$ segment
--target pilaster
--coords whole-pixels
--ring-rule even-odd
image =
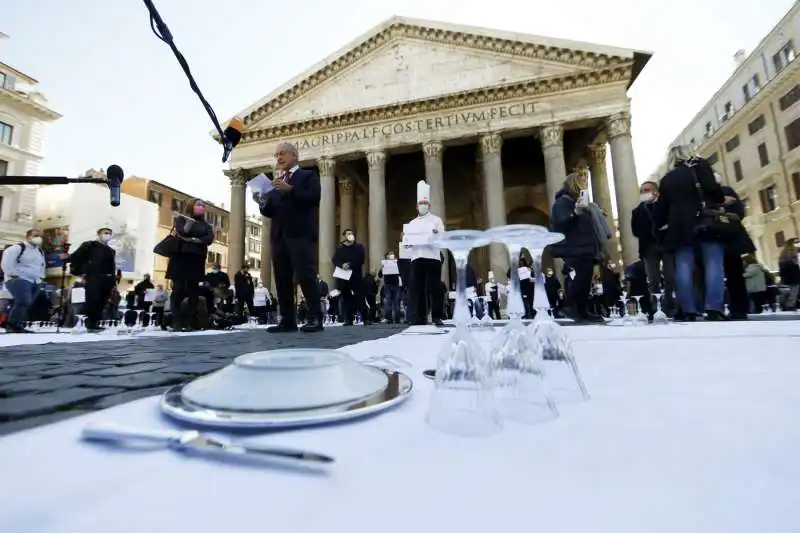
[[[245,231],[246,207],[245,190],[249,176],[246,170],[239,168],[222,171],[229,178],[231,195],[230,207],[230,222],[228,246],[228,260],[227,269],[230,275],[241,269],[245,256]]]
[[[336,164],[335,160],[329,157],[322,157],[316,161],[320,178],[321,196],[318,212],[319,219],[318,242],[318,273],[329,285],[332,281],[332,259],[337,242],[335,212],[336,193],[335,172]]]
[[[631,136],[631,118],[629,113],[625,112],[609,116],[606,121],[606,130],[609,140],[615,185],[615,193],[618,212],[618,225],[622,243],[622,257],[626,266],[634,262],[638,257],[638,240],[634,237],[631,226],[631,217],[632,211],[639,203],[639,186],[638,182]]]
[[[502,151],[502,136],[497,133],[490,133],[481,137],[480,141],[486,202],[486,219],[488,228],[506,225],[506,210],[504,192],[504,186],[501,155]],[[504,246],[497,244],[492,244],[490,248],[490,265],[495,277],[499,281],[505,280],[508,269],[508,252]]]
[[[539,136],[541,143],[545,166],[546,182],[546,186],[548,198],[548,209],[552,208],[556,193],[562,188],[567,176],[563,144],[563,137],[564,131],[561,124],[554,123],[543,126],[539,132]]]
[[[387,250],[387,218],[385,172],[386,154],[381,149],[366,153],[369,172],[368,196],[369,194],[368,211],[369,241],[369,270],[379,270],[383,257]]]
[[[447,219],[445,197],[445,187],[443,179],[443,159],[444,145],[438,139],[425,142],[422,146],[426,175],[426,180],[431,189],[431,212],[441,218],[445,224]],[[449,274],[449,259],[448,254],[444,254],[445,259],[442,264],[441,278],[449,288],[450,285]]]

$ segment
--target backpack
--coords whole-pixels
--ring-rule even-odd
[[[16,259],[16,263],[20,263],[22,256],[25,251],[25,243],[19,242],[14,245],[10,245],[3,250],[3,253],[11,247],[17,245],[15,246],[19,246],[19,252]],[[2,267],[0,267],[0,279],[4,279],[4,272],[2,271]],[[39,247],[39,251],[43,256],[44,253]]]

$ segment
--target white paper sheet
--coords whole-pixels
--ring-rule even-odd
[[[81,303],[85,303],[86,299],[85,288],[81,287],[76,287],[71,290],[71,302],[74,304]]]
[[[475,287],[467,287],[466,290],[466,297],[469,299],[473,299],[477,298],[477,292]]]
[[[246,183],[251,192],[256,193],[263,195],[267,193],[274,188],[271,181],[265,174],[261,173],[256,176]]]
[[[334,269],[333,276],[335,278],[345,280],[349,280],[352,276],[352,270],[345,270],[341,268],[337,267]]]
[[[449,291],[448,294],[448,299],[451,300],[455,300],[457,295],[456,291]]]
[[[409,224],[403,224],[403,244],[413,246],[424,246],[428,245],[428,241],[433,234],[435,228],[433,224],[416,224],[412,226]]]
[[[266,291],[259,291],[257,288],[254,293],[253,302],[254,307],[263,307],[267,305],[267,295]]]
[[[400,244],[399,242],[399,258],[402,259],[411,259],[412,253],[411,247],[405,245],[401,242]]]
[[[146,289],[144,297],[144,301],[147,302],[154,302],[156,297],[156,289]]]
[[[519,267],[518,270],[519,279],[522,280],[530,279],[531,277],[531,269],[527,267]]]
[[[382,260],[382,271],[383,275],[399,275],[399,270],[397,260]]]

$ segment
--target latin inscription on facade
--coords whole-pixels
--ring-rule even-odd
[[[296,144],[300,150],[351,143],[371,139],[388,139],[395,135],[417,132],[434,132],[464,125],[473,125],[488,124],[493,121],[533,114],[535,108],[533,102],[528,102],[492,107],[481,110],[462,111],[437,117],[422,119],[402,121],[330,133],[299,140]]]

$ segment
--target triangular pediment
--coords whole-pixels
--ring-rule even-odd
[[[633,61],[636,51],[533,36],[395,17],[375,28],[346,47],[294,79],[239,114],[244,119],[247,130],[252,131],[275,125],[305,121],[322,117],[347,114],[360,109],[370,109],[496,86],[597,70]]]

